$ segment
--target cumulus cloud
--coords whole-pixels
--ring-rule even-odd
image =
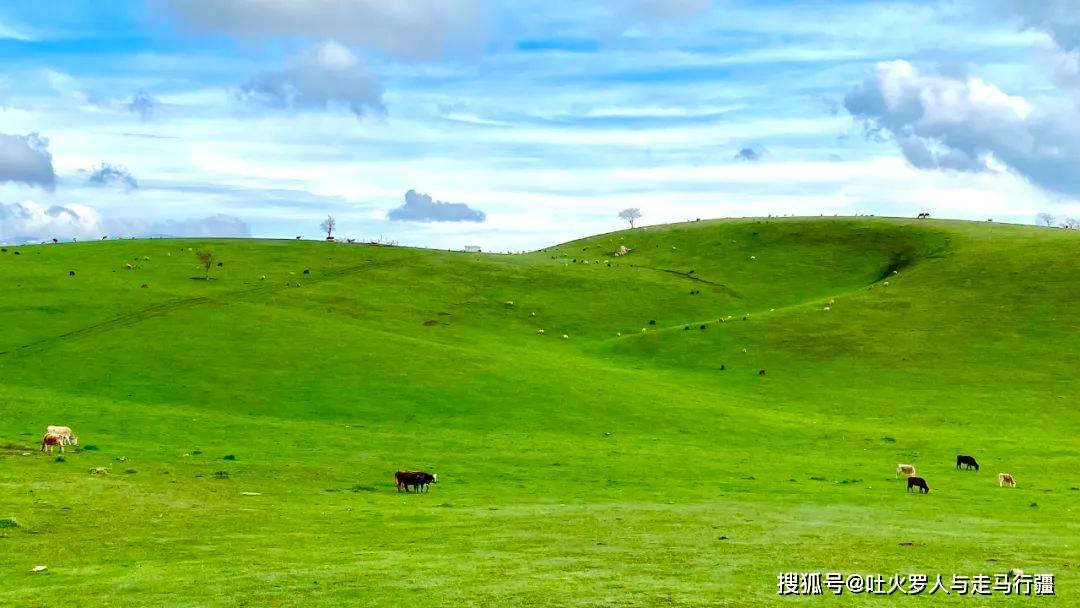
[[[129,190],[133,190],[139,187],[137,181],[134,177],[128,170],[121,166],[116,166],[106,163],[102,163],[101,165],[93,169],[88,178],[88,182],[95,185],[120,185]]]
[[[91,207],[82,205],[54,206],[45,206],[33,201],[27,201],[8,205],[0,204],[0,241],[38,241],[53,238],[63,239],[78,238],[91,238],[102,235],[102,219],[99,213]]]
[[[142,121],[149,121],[152,117],[157,105],[156,100],[148,93],[144,91],[140,91],[135,93],[127,105],[128,110],[139,115]]]
[[[77,204],[45,206],[34,201],[25,201],[21,203],[0,204],[0,241],[35,242],[53,239],[97,239],[104,235],[145,237],[156,236],[187,237],[246,237],[251,235],[249,226],[242,219],[221,214],[197,219],[152,221],[132,219],[112,219],[103,217],[101,213],[93,207]]]
[[[448,51],[475,46],[482,38],[477,34],[485,29],[488,0],[321,0],[315,1],[273,0],[159,0],[188,25],[198,30],[224,33],[247,39],[295,38],[309,40],[337,40],[343,44],[373,49],[398,57],[427,59],[437,57]]]
[[[1026,28],[1034,29],[1047,32],[1062,49],[1069,50],[1080,48],[1080,8],[1075,0],[1000,0],[1019,17]]]
[[[53,167],[51,154],[48,150],[48,140],[35,133],[24,135],[12,135],[0,133],[0,182],[19,182],[42,187],[51,190],[55,187],[56,175]]]
[[[1023,97],[1012,96],[979,78],[920,73],[915,67],[904,61],[878,63],[869,77],[845,97],[845,108],[866,126],[868,134],[894,139],[908,162],[917,168],[980,172],[1006,166],[1042,188],[1069,194],[1080,194],[1080,116],[1074,106],[1036,107]]]
[[[341,104],[358,116],[362,116],[366,110],[383,111],[382,90],[378,80],[352,51],[334,41],[328,41],[290,59],[284,69],[260,74],[243,86],[244,95],[254,100],[272,106],[294,108],[322,108]]]
[[[387,214],[387,218],[394,221],[429,222],[485,222],[486,214],[482,211],[473,209],[463,203],[451,203],[433,200],[429,195],[419,193],[410,189],[405,195],[405,203],[401,206],[391,210]]]

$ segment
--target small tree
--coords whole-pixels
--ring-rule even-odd
[[[1047,226],[1052,226],[1055,220],[1055,216],[1051,214],[1043,212],[1036,215],[1037,223]]]
[[[633,229],[635,220],[639,219],[642,215],[638,208],[627,208],[618,213],[618,217],[628,222],[631,229]]]
[[[204,280],[209,280],[209,275],[213,262],[213,251],[198,251],[196,255],[201,264],[204,268]]]
[[[1075,229],[1080,228],[1080,220],[1073,218],[1064,218],[1061,223],[1062,227],[1069,229]]]
[[[320,228],[327,233],[326,240],[333,240],[332,234],[336,227],[336,220],[332,215],[328,215],[326,219],[320,224]]]

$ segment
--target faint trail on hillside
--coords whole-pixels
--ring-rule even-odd
[[[704,279],[689,273],[673,270],[636,264],[632,264],[631,268],[640,268],[673,274],[691,280],[707,284],[721,288],[727,294],[735,298],[742,298],[733,290],[724,284]]]
[[[213,304],[222,304],[236,301],[260,294],[269,294],[292,288],[293,283],[283,284],[275,283],[227,292],[216,297],[200,296],[169,301],[152,305],[87,326],[11,348],[0,352],[0,356],[20,353],[75,339],[84,338],[102,334],[117,328],[128,327],[150,319],[162,317],[176,312]],[[388,266],[395,262],[378,262],[368,261],[368,263],[336,269],[304,280],[302,286],[308,286],[367,270]]]

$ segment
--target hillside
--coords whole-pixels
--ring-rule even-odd
[[[871,218],[709,220],[615,232],[512,256],[314,242],[251,240],[134,240],[6,248],[0,255],[0,518],[18,523],[0,530],[0,606],[60,606],[75,597],[95,605],[239,606],[421,605],[750,606],[775,602],[778,572],[994,574],[1014,567],[1056,574],[1059,596],[1075,595],[1080,579],[1077,361],[1080,345],[1080,233],[1006,225]],[[82,440],[61,462],[35,451],[48,424],[69,424]],[[407,467],[439,473],[427,495],[395,493],[392,474]],[[927,496],[908,494],[893,469],[912,462],[933,489]],[[981,472],[954,471],[956,454],[978,456]],[[820,605],[870,605],[877,598],[828,596]],[[203,280],[194,252],[212,249],[211,281]],[[1015,474],[1018,488],[998,488],[998,471]],[[992,596],[981,604],[1008,605],[1014,598]]]

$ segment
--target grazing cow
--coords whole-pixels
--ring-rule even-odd
[[[54,426],[50,425],[47,428],[47,434],[57,434],[64,438],[64,443],[70,445],[78,445],[78,439],[70,427],[64,426]]]
[[[419,471],[399,471],[395,473],[395,483],[399,493],[403,487],[408,494],[410,485],[417,492],[428,489],[429,484],[437,483],[437,475]]]
[[[912,476],[916,474],[916,469],[913,465],[907,464],[898,464],[896,470],[896,475],[898,476],[902,474],[906,476]]]
[[[973,468],[977,471],[979,470],[979,466],[974,457],[967,455],[957,455],[956,460],[956,469],[960,469],[963,464],[967,470]]]
[[[63,453],[65,442],[64,437],[58,434],[50,433],[46,433],[42,439],[41,444],[41,451],[51,453],[54,446],[58,446],[61,453]]]
[[[1014,478],[1011,474],[1005,473],[999,473],[998,477],[999,481],[999,487],[1004,487],[1002,486],[1007,485],[1011,487],[1015,487],[1016,483]]]
[[[907,491],[910,491],[914,487],[920,488],[921,493],[929,493],[929,488],[926,482],[923,478],[915,476],[909,476],[907,479]]]
[[[763,367],[762,369],[759,369],[758,374],[759,376],[763,376],[766,375],[766,371]]]

